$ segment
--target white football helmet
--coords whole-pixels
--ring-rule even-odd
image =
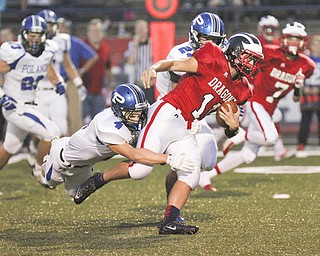
[[[280,27],[278,19],[277,20],[273,15],[262,16],[258,24],[258,30],[259,34],[265,38],[268,42],[272,42],[275,38],[279,37],[280,31]]]
[[[298,22],[290,22],[292,23],[287,23],[285,27],[282,31],[282,35],[281,46],[287,53],[294,56],[305,49],[306,43],[307,33],[304,25]],[[287,39],[290,37],[295,37],[299,39],[300,40],[292,41]]]

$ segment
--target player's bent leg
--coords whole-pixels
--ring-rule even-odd
[[[125,161],[120,163],[119,163],[109,171],[102,173],[104,174],[98,173],[94,174],[94,175],[82,183],[77,189],[74,195],[74,201],[76,204],[80,204],[93,193],[98,189],[100,188],[109,182],[113,180],[116,180],[130,178],[128,169],[129,167],[129,162]]]

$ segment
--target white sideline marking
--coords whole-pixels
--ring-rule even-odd
[[[273,199],[289,199],[290,197],[290,195],[288,194],[274,194],[273,197]]]
[[[245,173],[266,174],[303,174],[320,173],[320,166],[262,166],[258,167],[252,167],[236,168],[233,172],[240,173]]]

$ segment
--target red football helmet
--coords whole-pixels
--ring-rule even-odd
[[[282,31],[281,47],[289,54],[295,56],[299,53],[299,52],[304,50],[306,45],[307,33],[305,29],[305,26],[298,22],[290,22],[292,23],[287,23],[285,27]]]
[[[280,27],[278,19],[277,20],[274,16],[268,15],[261,17],[261,18],[258,24],[258,32],[264,39],[270,43],[274,43],[272,42],[279,37],[280,33]]]

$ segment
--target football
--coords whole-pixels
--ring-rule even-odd
[[[238,109],[238,107],[236,103],[232,102],[225,102],[220,105],[221,106],[217,109],[216,116],[216,120],[219,126],[226,128],[227,126],[227,125],[224,120],[220,117],[220,112],[222,111],[221,108],[224,108],[228,110],[228,105],[231,106],[232,110],[234,114],[237,113]]]

